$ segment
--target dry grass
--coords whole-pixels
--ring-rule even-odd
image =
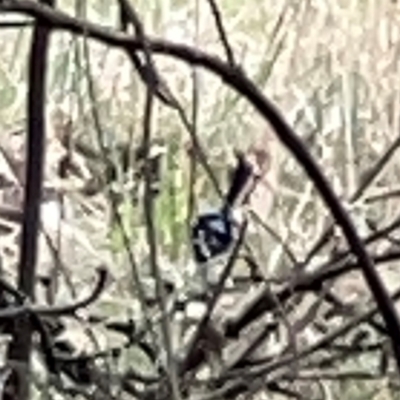
[[[365,173],[399,135],[400,113],[400,7],[396,1],[282,1],[269,2],[224,0],[220,4],[227,33],[237,60],[246,72],[278,106],[309,147],[342,199],[347,202],[356,191]],[[197,74],[198,115],[197,128],[198,135],[223,186],[234,148],[248,149],[255,142],[268,146],[274,164],[270,172],[273,206],[255,210],[283,239],[300,260],[325,229],[329,218],[312,185],[292,158],[274,141],[263,141],[269,128],[244,101],[209,74],[198,69]],[[110,221],[110,211],[103,193],[88,201],[68,186],[65,206],[68,217],[61,230],[66,242],[60,250],[66,265],[64,272],[77,284],[85,287],[94,266],[105,262],[114,277],[111,287],[95,309],[99,312],[121,315],[138,312],[132,297],[131,273],[124,255],[120,231]],[[154,134],[165,141],[166,154],[163,158],[161,191],[157,203],[157,225],[160,254],[168,272],[179,275],[190,258],[187,242],[188,196],[191,176],[187,147],[189,138],[175,112],[158,104],[154,121]],[[90,42],[90,70],[94,82],[101,123],[111,148],[130,138],[137,143],[142,132],[142,114],[144,98],[142,86],[124,53]],[[61,119],[61,130],[71,121],[71,135],[96,143],[85,72],[86,62],[82,40],[57,32],[52,39],[48,102],[50,149],[57,137],[56,116]],[[135,2],[148,33],[174,41],[195,45],[209,52],[224,56],[207,2],[192,2],[159,0]],[[6,134],[24,125],[26,92],[26,66],[29,32],[28,28],[23,30],[3,30],[0,40],[0,123],[5,145],[11,140]],[[374,197],[398,187],[400,164],[396,155],[351,210],[359,228],[364,235],[368,233],[367,218],[381,226],[399,214],[398,197],[381,200]],[[140,206],[132,205],[131,192],[118,182],[116,187],[124,200],[119,207],[138,263],[145,272],[147,268],[146,244]],[[256,225],[249,241],[268,276],[283,275],[290,267],[282,247],[262,228]],[[157,64],[164,78],[190,115],[193,95],[193,71],[171,59],[157,58]],[[196,207],[218,203],[207,176],[199,169],[195,183]],[[116,20],[116,9],[105,0],[88,7],[87,17],[113,27]],[[58,153],[55,149],[48,159],[48,180],[54,183],[51,163],[56,163]],[[60,7],[75,12],[73,5],[64,1]],[[368,398],[395,399],[389,393]],[[398,273],[391,273],[390,282],[400,282]],[[346,398],[352,399],[351,388],[343,388]],[[70,295],[61,290],[59,297],[64,300]],[[6,263],[10,271],[14,262],[11,257]],[[320,255],[319,260],[329,254],[327,250]],[[42,273],[47,270],[43,262]]]

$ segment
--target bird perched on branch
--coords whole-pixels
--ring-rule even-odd
[[[246,202],[254,187],[258,178],[258,172],[256,166],[246,159],[244,153],[236,152],[236,157],[237,161],[236,166],[231,175],[229,188],[223,200],[223,204],[219,210],[202,214],[198,217],[192,227],[191,237],[194,257],[196,262],[200,263],[204,263],[228,251],[232,244],[235,242],[240,224],[237,217],[237,212],[241,206]]]

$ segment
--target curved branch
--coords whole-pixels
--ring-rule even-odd
[[[107,277],[107,272],[105,268],[97,268],[98,280],[92,292],[85,298],[69,305],[49,307],[45,306],[31,306],[28,304],[22,306],[10,307],[0,311],[0,319],[10,319],[19,317],[23,315],[33,314],[42,317],[57,317],[61,316],[72,315],[77,311],[88,306],[98,299],[103,290],[104,289]]]
[[[107,271],[104,267],[100,267],[96,269],[97,275],[97,281],[91,293],[87,297],[72,304],[63,306],[47,307],[38,306],[29,308],[31,312],[43,317],[44,316],[50,317],[72,315],[77,311],[88,306],[96,301],[104,290],[108,275]]]
[[[377,303],[390,335],[398,367],[400,370],[400,343],[397,339],[400,335],[400,322],[395,307],[374,266],[350,218],[315,161],[301,140],[293,131],[273,104],[267,100],[258,87],[242,73],[236,69],[232,69],[228,64],[199,50],[194,49],[188,46],[175,44],[162,40],[148,39],[148,44],[152,52],[172,56],[187,63],[201,66],[216,74],[229,86],[234,89],[247,99],[272,126],[279,139],[291,152],[307,173],[314,183],[325,203],[342,229],[351,249],[357,257],[364,276]],[[123,34],[113,33],[109,30],[84,21],[69,17],[65,13],[51,11],[51,8],[29,1],[14,1],[3,1],[0,9],[5,10],[23,12],[35,17],[39,16],[54,28],[64,29],[98,39],[111,45],[121,47],[129,51],[143,51],[143,42]]]

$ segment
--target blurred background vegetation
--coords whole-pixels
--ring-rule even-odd
[[[400,164],[396,155],[355,204],[350,201],[369,169],[399,136],[400,112],[400,8],[396,1],[383,0],[325,1],[313,0],[295,1],[221,0],[219,4],[227,34],[237,61],[250,77],[279,108],[296,132],[303,139],[355,219],[362,238],[370,231],[370,224],[383,225],[399,213],[398,188]],[[145,91],[126,54],[85,38],[55,31],[51,40],[47,100],[48,134],[45,187],[56,196],[60,209],[49,200],[43,203],[42,216],[44,228],[54,242],[62,262],[56,266],[44,238],[41,242],[39,274],[46,277],[55,270],[59,280],[55,301],[65,302],[88,286],[98,265],[105,265],[112,276],[109,286],[100,299],[88,312],[106,317],[133,317],[140,311],[126,251],[126,238],[142,277],[149,275],[148,250],[141,202],[142,187],[137,183],[140,172],[140,149]],[[248,151],[254,144],[265,148],[271,159],[265,203],[256,204],[248,241],[266,277],[277,278],[290,271],[291,266],[283,247],[262,224],[268,224],[290,248],[297,260],[302,261],[328,224],[328,213],[303,171],[274,138],[273,132],[249,105],[217,79],[203,70],[190,68],[172,59],[155,56],[158,70],[187,113],[194,118],[197,134],[221,186],[225,190],[234,148]],[[156,234],[160,267],[168,279],[185,286],[191,277],[187,267],[192,263],[188,235],[191,217],[199,211],[218,205],[218,197],[207,175],[190,157],[190,138],[176,112],[157,102],[153,119],[156,207]],[[9,179],[22,178],[24,129],[26,116],[27,64],[31,27],[2,29],[0,39],[0,118],[2,159],[8,154],[15,168],[12,174],[3,159],[0,172]],[[135,5],[148,35],[194,46],[223,58],[224,53],[208,3],[204,1],[138,0]],[[69,13],[109,27],[118,26],[118,7],[112,1],[58,1],[57,7]],[[394,399],[400,397],[389,390],[383,380],[373,384],[337,384],[329,387],[330,398],[363,399]],[[1,246],[5,275],[15,279],[16,234],[4,233]],[[92,116],[96,108],[103,140],[113,167],[107,169],[101,161],[96,124]],[[82,326],[71,327],[82,349],[96,347]],[[368,298],[363,282],[359,278],[355,283],[338,289],[345,297],[360,292]],[[105,349],[115,340],[99,328],[96,332],[97,346]],[[394,267],[385,269],[384,279],[390,286],[400,281],[399,273]],[[16,205],[20,200],[17,194],[2,187],[3,204]],[[122,217],[123,233],[110,206],[110,192]],[[59,169],[69,153],[68,175],[60,178]],[[315,261],[326,260],[333,248],[326,248]],[[22,17],[5,13],[0,20],[15,20]],[[137,361],[138,355],[128,353],[126,362]],[[339,243],[331,246],[346,247],[339,235]],[[38,298],[43,301],[45,293],[38,290]]]

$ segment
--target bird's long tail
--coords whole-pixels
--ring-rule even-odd
[[[243,153],[236,153],[237,160],[237,164],[231,175],[230,184],[229,188],[225,197],[225,201],[224,206],[227,209],[241,205],[246,202],[248,197],[252,190],[254,186],[256,178],[256,172],[254,167],[245,157]]]

